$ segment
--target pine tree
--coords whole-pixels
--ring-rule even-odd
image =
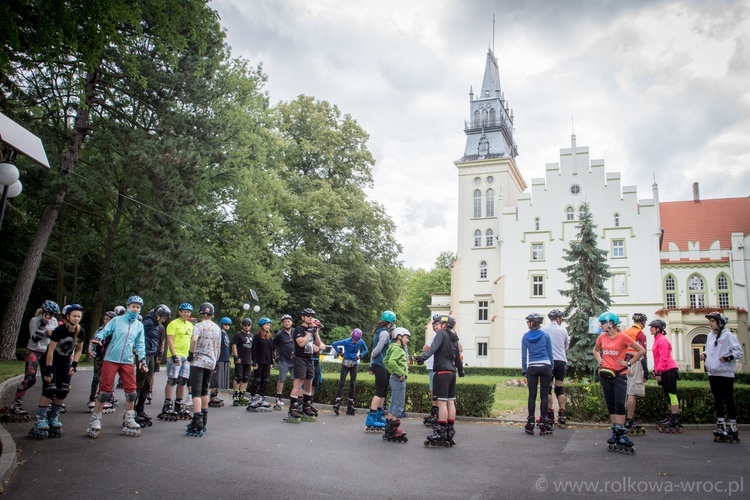
[[[589,333],[589,318],[598,316],[609,308],[611,302],[609,293],[605,287],[605,281],[611,276],[607,262],[607,252],[598,248],[597,242],[596,225],[590,212],[590,206],[586,202],[581,216],[577,241],[571,242],[570,249],[564,249],[564,259],[571,264],[558,270],[569,276],[566,281],[571,285],[569,290],[559,290],[562,295],[570,299],[564,314],[568,319],[569,331],[571,338],[570,347],[567,354],[568,366],[579,377],[591,375],[597,366],[592,353],[596,340],[596,335]]]

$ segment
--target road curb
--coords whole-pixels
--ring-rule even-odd
[[[17,465],[17,448],[14,440],[4,426],[0,425],[0,442],[2,445],[2,452],[0,455],[0,483],[4,483],[14,472]],[[9,385],[18,385],[24,377],[20,375],[6,380],[0,383],[0,397]],[[5,488],[0,488],[1,491]]]

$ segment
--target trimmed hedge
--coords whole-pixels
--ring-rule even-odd
[[[608,422],[609,418],[604,400],[603,393],[600,384],[565,384],[565,392],[567,399],[566,409],[570,419],[574,421],[585,421]],[[683,423],[714,423],[716,418],[714,412],[714,398],[708,386],[678,385],[677,395],[680,407],[680,418]],[[656,422],[664,418],[668,408],[666,396],[660,386],[646,385],[646,392],[644,397],[638,398],[636,407],[635,420],[642,422]],[[734,389],[734,398],[737,409],[737,420],[741,422],[750,422],[750,387],[737,384]]]
[[[501,376],[509,376],[519,378],[523,376],[520,368],[503,368],[481,367],[470,366],[465,368],[466,375]],[[321,369],[323,373],[340,373],[340,363],[325,361],[321,363]],[[409,366],[409,374],[421,374],[426,375],[427,371],[424,364],[413,364]],[[360,372],[369,370],[369,363],[364,362],[360,362]]]
[[[467,378],[459,379],[456,401],[456,409],[457,415],[479,417],[490,417],[492,406],[494,402],[495,384],[472,382]],[[431,406],[429,395],[429,382],[418,377],[407,378],[405,412],[429,413]],[[323,383],[315,394],[315,400],[323,404],[334,404],[339,381],[340,365],[336,364],[337,370],[334,375],[327,366],[334,363],[321,363],[323,374]],[[367,374],[367,364],[360,367],[355,389],[355,408],[368,408],[375,393],[374,378]],[[278,380],[278,372],[271,372],[265,393],[266,397],[275,397],[276,384]],[[284,396],[288,398],[292,387],[292,381],[289,377],[284,384]],[[349,379],[347,378],[342,399],[348,398]]]

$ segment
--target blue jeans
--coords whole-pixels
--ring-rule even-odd
[[[391,374],[390,379],[391,396],[390,403],[389,412],[397,418],[403,413],[405,402],[405,393],[406,381],[400,381],[399,376]]]

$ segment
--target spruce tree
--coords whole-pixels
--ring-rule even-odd
[[[596,340],[596,335],[589,333],[589,318],[602,314],[611,304],[610,295],[605,286],[605,281],[611,276],[607,262],[607,251],[598,249],[596,229],[588,202],[582,212],[578,229],[577,241],[571,242],[569,249],[564,249],[564,259],[571,264],[558,270],[569,276],[566,280],[570,285],[570,290],[559,290],[562,295],[569,298],[569,303],[563,314],[568,320],[568,327],[571,338],[570,345],[567,355],[568,366],[577,377],[590,376],[596,368],[596,362],[592,353]]]

